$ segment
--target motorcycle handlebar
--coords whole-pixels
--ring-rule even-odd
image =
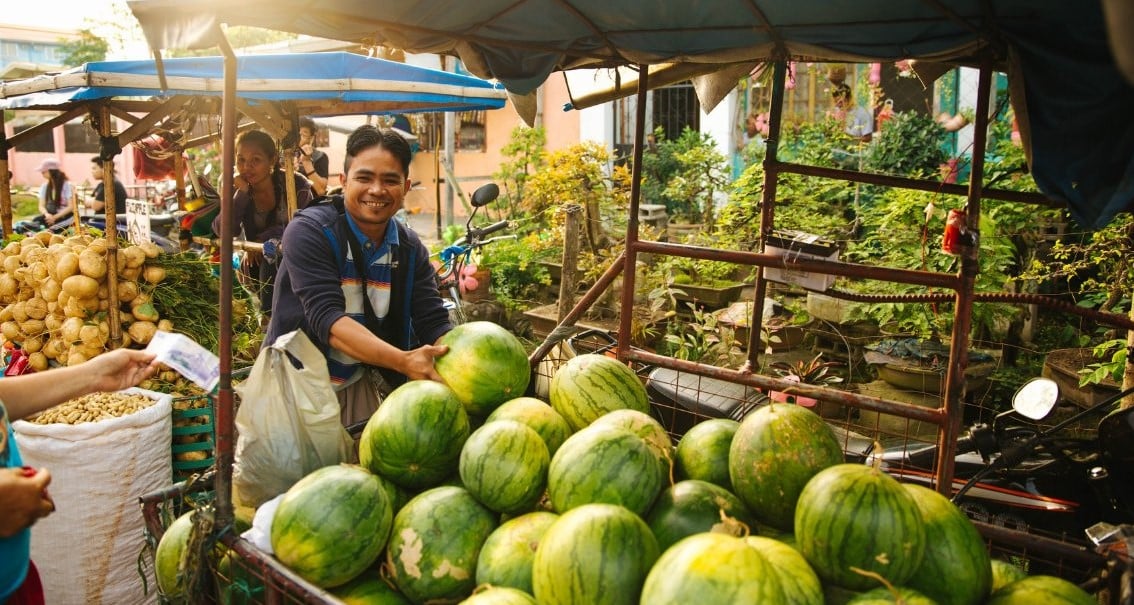
[[[499,231],[506,229],[509,225],[509,221],[505,220],[501,220],[496,223],[491,224],[481,228],[470,229],[468,239],[473,240],[480,239]]]

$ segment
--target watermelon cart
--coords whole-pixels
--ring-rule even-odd
[[[621,276],[623,290],[618,341],[611,353],[621,361],[671,369],[687,375],[716,378],[752,389],[786,391],[874,414],[883,414],[930,426],[940,452],[953,452],[959,434],[974,302],[990,298],[1026,304],[1052,304],[1042,296],[975,291],[982,199],[1000,199],[1066,207],[1085,225],[1101,226],[1131,202],[1131,184],[1122,178],[1130,169],[1130,121],[1122,117],[1132,95],[1105,47],[1106,21],[1099,3],[1072,6],[1053,0],[1040,2],[955,0],[901,4],[876,0],[838,6],[812,0],[792,2],[725,0],[697,3],[664,2],[645,11],[638,2],[594,3],[544,0],[456,3],[446,0],[423,0],[404,10],[329,1],[315,17],[302,0],[253,0],[237,7],[218,0],[199,2],[189,9],[169,0],[135,0],[130,4],[154,48],[225,43],[215,23],[245,24],[338,39],[375,41],[412,52],[445,52],[458,55],[475,74],[499,79],[518,100],[536,100],[535,90],[556,71],[580,68],[634,68],[637,86],[623,85],[606,97],[637,92],[633,185],[625,252],[558,324],[556,339],[566,338],[588,307]],[[941,405],[919,406],[892,399],[795,383],[779,378],[674,359],[634,349],[629,342],[636,262],[645,253],[730,262],[745,266],[911,284],[943,292],[914,299],[919,304],[952,303],[954,319]],[[978,67],[976,123],[970,185],[959,185],[782,162],[777,154],[790,61],[890,62],[906,60]],[[692,79],[703,94],[703,104],[712,107],[711,92],[730,89],[738,79],[769,63],[774,71],[758,251],[737,251],[639,240],[640,180],[645,128],[646,94],[654,83]],[[814,257],[775,254],[767,244],[775,229],[776,187],[780,173],[965,196],[966,204],[958,229],[959,270],[955,273],[903,270]],[[1017,116],[1025,116],[1033,172],[1043,194],[1023,194],[984,187],[983,168],[993,71],[1006,71],[1019,94],[1013,95]],[[982,523],[981,528],[993,551],[1035,560],[1047,555],[1092,573],[1100,558],[1080,547]],[[757,367],[767,279],[758,272],[749,327],[749,367]],[[953,456],[941,455],[931,481],[939,492],[950,493],[954,482]],[[1090,320],[1130,330],[1130,319],[1112,314],[1091,314]],[[536,367],[559,343],[549,338],[531,356]],[[1065,107],[1083,108],[1071,125],[1062,111]],[[220,409],[232,404],[222,377]],[[218,519],[230,519],[218,489]],[[1089,64],[1078,59],[1088,55],[1100,59]]]
[[[180,160],[180,151],[217,140],[217,134],[193,135],[190,131],[192,124],[215,124],[220,112],[224,78],[223,59],[218,57],[168,59],[159,64],[153,60],[93,62],[65,73],[2,84],[0,99],[6,109],[56,115],[8,140],[12,146],[60,123],[89,112],[93,123],[105,129],[100,140],[107,160],[132,143],[162,146],[167,156]],[[225,122],[235,130],[255,125],[290,145],[295,145],[295,118],[300,115],[386,114],[408,112],[497,109],[504,104],[503,89],[475,78],[430,70],[348,53],[321,53],[242,57],[238,62],[240,115]],[[174,402],[173,454],[175,478],[193,477],[212,466],[216,451],[225,451],[223,430],[218,441],[212,432],[220,420],[211,398],[204,395]],[[221,343],[200,341],[222,351],[228,364],[236,358],[234,328],[247,314],[232,309],[245,301],[233,290],[231,270],[222,295],[212,294],[211,304],[197,318],[206,325],[215,316],[217,300],[223,300],[228,313]],[[198,479],[187,484],[198,502],[211,501],[213,481],[203,482]],[[112,233],[103,248],[111,257],[136,250],[118,249]],[[207,275],[178,278],[190,283],[216,282]],[[114,132],[110,115],[128,123],[122,132]],[[6,226],[11,227],[9,198],[4,195]],[[155,540],[169,523],[156,525]],[[152,494],[145,498],[148,507],[168,499],[148,500]],[[214,323],[210,332],[214,338],[219,334]],[[294,191],[289,192],[290,205],[294,208]],[[109,262],[109,273],[121,264]],[[295,155],[284,153],[290,165]],[[148,265],[157,262],[143,255]],[[233,161],[230,147],[226,162]],[[230,243],[232,234],[223,234]]]

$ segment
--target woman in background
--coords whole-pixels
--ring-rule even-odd
[[[38,215],[17,225],[14,229],[20,233],[29,233],[42,230],[72,215],[72,205],[74,201],[74,190],[65,173],[61,171],[59,161],[50,158],[42,161],[38,170],[46,181],[40,188],[38,199]]]
[[[243,230],[243,240],[261,243],[281,238],[288,220],[285,176],[280,167],[279,151],[275,142],[266,132],[252,129],[239,136],[236,146],[236,176],[234,180],[235,193],[233,199],[233,233],[239,235]],[[245,251],[240,268],[243,275],[254,284],[252,289],[259,297],[265,326],[271,311],[272,289],[278,265],[274,260],[267,261],[261,252]],[[302,176],[294,175],[297,208],[304,208],[313,198],[310,183]],[[213,222],[214,233],[220,234],[220,215]]]

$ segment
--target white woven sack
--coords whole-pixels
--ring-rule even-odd
[[[171,445],[171,396],[141,389],[127,389],[124,393],[141,393],[156,400],[156,404],[127,416],[92,423],[41,425],[20,420],[12,424],[25,465],[49,469],[53,479],[48,489],[58,508],[53,514],[37,522],[32,529],[31,556],[41,576],[47,604],[123,605],[156,602],[156,587],[151,568],[147,568],[149,595],[145,593],[137,562],[144,545],[144,524],[138,497],[170,485],[172,478]]]

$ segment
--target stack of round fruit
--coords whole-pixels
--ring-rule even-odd
[[[1030,605],[1038,594],[1058,593],[1065,602],[1089,604],[1092,598],[1068,582],[1044,576],[1025,577],[1018,569],[991,559],[980,535],[960,510],[933,490],[901,484],[877,468],[843,463],[841,447],[830,427],[808,408],[774,403],[757,409],[740,422],[711,419],[692,428],[676,445],[650,413],[643,384],[625,364],[603,355],[579,355],[561,367],[552,379],[548,402],[525,396],[530,372],[523,347],[509,332],[493,324],[478,321],[455,328],[442,342],[451,348],[436,364],[447,385],[417,380],[395,389],[369,421],[360,439],[360,465],[322,468],[289,489],[274,517],[271,536],[277,558],[300,575],[351,603],[437,603],[582,605],[894,603]],[[163,592],[176,590],[167,570],[181,552],[163,540],[158,550]]]

